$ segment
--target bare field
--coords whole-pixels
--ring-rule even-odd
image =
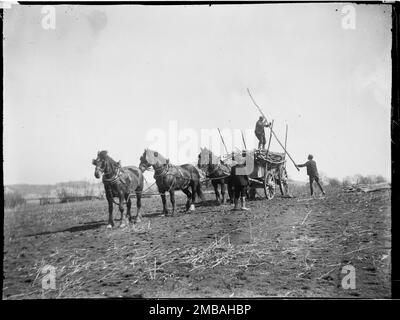
[[[308,200],[305,189],[295,192],[296,198],[282,198],[277,196],[272,200],[259,199],[249,202],[250,212],[232,212],[232,205],[215,206],[213,194],[206,194],[207,202],[197,204],[195,213],[184,214],[184,197],[178,196],[179,212],[173,217],[160,216],[162,205],[159,197],[143,200],[143,222],[130,228],[106,230],[107,212],[107,201],[92,201],[42,206],[33,205],[15,210],[6,210],[4,220],[4,268],[3,299],[95,297],[307,297],[383,298],[391,296],[391,282],[390,257],[391,243],[390,190],[367,193],[342,193],[338,190],[329,190],[325,199]],[[56,267],[56,290],[42,290],[42,269],[46,264]],[[356,289],[343,289],[341,283],[345,274],[341,273],[343,266],[353,265],[356,273]],[[119,213],[116,207],[113,215],[119,219]]]

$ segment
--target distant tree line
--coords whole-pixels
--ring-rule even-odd
[[[332,187],[339,187],[343,186],[344,187],[353,185],[366,184],[371,184],[387,182],[387,180],[381,175],[370,175],[364,176],[360,174],[357,174],[353,176],[347,176],[341,180],[337,178],[330,178],[325,176],[323,180],[324,183],[327,184]]]
[[[68,201],[68,199],[76,197],[86,197],[95,196],[102,197],[104,196],[104,192],[103,188],[98,188],[98,184],[93,184],[87,181],[81,181],[77,182],[61,183],[57,184],[57,188],[56,192],[58,197],[62,203]]]
[[[71,198],[97,197],[104,198],[104,188],[102,183],[92,183],[88,181],[73,181],[69,182],[64,182],[53,185],[37,185],[21,184],[6,186],[4,190],[4,208],[13,208],[19,205],[26,204],[27,201],[38,198],[45,199],[45,198],[52,199],[56,198],[60,199],[60,202],[67,202],[71,200]]]

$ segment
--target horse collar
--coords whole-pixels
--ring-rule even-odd
[[[156,179],[164,176],[168,173],[169,169],[169,164],[166,164],[160,167],[155,169],[154,178]],[[161,172],[159,173],[156,172],[159,171],[161,170]]]
[[[103,182],[111,184],[115,184],[121,175],[121,169],[118,167],[117,171],[113,177],[108,179],[103,176]]]
[[[213,167],[215,168],[210,171],[209,169],[208,171],[208,175],[210,176],[216,172],[218,169],[219,171],[220,165],[218,165],[220,164],[216,165]],[[214,165],[210,164],[208,165],[208,169],[212,168],[212,166]]]

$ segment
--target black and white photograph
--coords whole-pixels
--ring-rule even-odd
[[[391,3],[292,3],[288,2],[260,3],[155,3],[22,2],[1,1],[3,30],[3,170],[4,196],[3,300],[51,299],[152,298],[178,299],[295,298],[392,299],[392,155],[391,151],[393,8]],[[198,306],[197,314],[245,313],[247,306],[237,305],[228,310]],[[148,314],[181,316],[182,309],[167,309],[155,304]]]

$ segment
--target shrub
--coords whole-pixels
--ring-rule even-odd
[[[354,181],[355,179],[356,184],[371,184],[378,183],[387,182],[385,178],[383,176],[379,175],[377,176],[373,175],[363,176],[359,174],[358,174],[354,176]]]
[[[13,208],[19,205],[22,205],[26,203],[26,201],[25,199],[20,193],[16,192],[8,192],[4,194],[4,207],[7,208]]]
[[[350,176],[345,176],[347,177],[343,178],[342,185],[345,187],[350,186],[354,184],[354,178]]]
[[[65,203],[71,197],[75,195],[64,187],[62,187],[57,190],[57,196],[60,200],[61,203]]]
[[[375,180],[375,183],[380,183],[387,182],[387,181],[383,176],[379,175],[377,176],[376,176],[374,180]]]
[[[337,187],[341,186],[341,183],[339,179],[335,178],[328,178],[328,185],[332,187]]]

